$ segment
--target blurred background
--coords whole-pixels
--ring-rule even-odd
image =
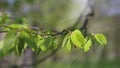
[[[26,68],[119,68],[120,66],[120,0],[0,0],[0,13],[8,13],[10,16],[15,17],[23,17],[27,18],[29,26],[31,27],[33,26],[40,30],[45,30],[47,29],[61,31],[73,25],[81,14],[83,18],[81,20],[79,28],[83,23],[84,19],[84,18],[91,10],[90,6],[91,4],[94,8],[94,16],[89,18],[89,23],[87,24],[88,32],[89,33],[102,33],[106,35],[108,43],[106,46],[102,46],[96,45],[96,44],[91,47],[90,51],[85,53],[82,49],[75,48],[70,52],[68,53],[65,48],[61,48],[54,53],[53,53],[50,51],[44,52],[42,53],[38,56],[37,57],[32,54],[30,50],[27,50],[25,54],[26,55],[19,56],[15,56],[14,53],[12,53],[6,57],[5,57],[2,59],[0,59],[0,68],[21,68],[20,65],[25,64],[29,64]],[[32,63],[37,62],[35,61],[40,61],[32,65],[30,65]],[[3,34],[0,34],[1,35],[0,39],[2,40],[2,38]],[[41,61],[38,60],[42,59],[41,60]],[[62,39],[60,42],[61,43]]]

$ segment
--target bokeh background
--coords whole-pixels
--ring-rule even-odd
[[[92,1],[94,8],[95,15],[92,17],[90,17],[89,22],[87,26],[88,28],[88,32],[93,33],[102,33],[106,35],[108,43],[106,46],[102,46],[96,45],[96,44],[91,47],[90,51],[85,53],[82,49],[75,48],[75,49],[68,53],[65,49],[66,48],[61,48],[54,54],[53,55],[46,58],[45,59],[45,60],[38,63],[36,63],[36,65],[26,67],[29,68],[120,68],[120,0],[90,0],[89,1]],[[5,0],[0,0],[0,13],[7,13],[11,15],[9,16],[16,17],[23,17],[27,18],[29,26],[32,27],[37,27],[37,29],[41,30],[45,30],[47,29],[60,31],[69,27],[73,25],[86,7],[87,4],[88,0]],[[26,55],[19,56],[15,56],[13,52],[9,55],[0,60],[0,68],[22,68],[18,66],[22,64],[26,63],[29,64],[30,64],[37,61],[38,60],[51,53],[51,51],[44,52],[42,53],[38,56],[37,57],[32,54],[30,50],[28,50],[26,54],[25,52]],[[0,34],[1,35],[0,37],[1,41],[4,34]],[[86,10],[84,15],[90,11]],[[24,60],[27,56],[27,61],[24,61]],[[83,24],[82,23],[84,19],[79,23]],[[88,9],[90,7],[88,6],[87,6]]]

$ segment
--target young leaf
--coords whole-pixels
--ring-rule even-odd
[[[16,49],[18,53],[18,55],[21,55],[24,49],[25,42],[24,42],[22,38],[19,37],[18,44],[16,45]]]
[[[75,30],[73,33],[75,34],[79,42],[83,43],[85,41],[84,37],[80,31],[79,30]]]
[[[81,44],[83,44],[79,42],[75,35],[72,34],[71,37],[71,41],[72,39],[73,44],[80,48],[82,48]]]
[[[83,44],[85,40],[83,35],[82,34],[79,30],[74,30],[76,31],[72,32],[71,39],[74,45],[75,44],[77,47],[82,48],[82,42]]]
[[[90,38],[85,44],[84,47],[84,52],[90,51],[89,50],[92,44],[92,42]]]
[[[63,48],[65,46],[67,42],[70,37],[70,33],[68,33],[65,37],[63,41],[62,46]]]
[[[24,31],[24,30],[20,32],[20,37],[24,37],[31,38],[31,35],[29,31]]]
[[[52,49],[56,49],[58,46],[58,40],[55,38],[53,38],[51,42],[51,44],[50,48]]]
[[[57,49],[58,45],[58,40],[54,40],[53,43],[52,47],[54,48],[52,49]]]
[[[37,45],[33,39],[31,38],[23,37],[23,38],[25,42],[29,47],[33,49],[34,52],[37,48]]]
[[[28,31],[22,31],[20,34],[20,36],[27,45],[30,46],[31,49],[32,47],[33,51],[37,49],[37,45],[35,41],[37,41],[32,38],[34,37],[32,37],[30,32]]]
[[[52,41],[52,37],[47,37],[43,38],[43,39],[39,41],[39,46],[42,51],[46,51],[51,45]]]
[[[34,37],[36,41],[37,46],[39,47],[39,41],[42,39],[41,35],[38,35],[34,36]]]
[[[66,48],[68,52],[71,51],[71,40],[69,38],[66,45]]]
[[[104,35],[102,34],[96,34],[95,37],[96,41],[100,44],[102,45],[106,45],[107,43],[107,41]]]
[[[28,28],[27,25],[17,24],[12,24],[8,26],[14,28],[20,29],[18,28],[27,29]]]
[[[10,52],[8,51],[11,49],[15,46],[15,43],[18,37],[16,35],[16,31],[14,30],[12,30],[8,32],[4,39],[3,43],[3,47],[4,53]]]

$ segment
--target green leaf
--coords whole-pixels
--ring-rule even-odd
[[[52,37],[44,37],[46,38],[42,38],[39,42],[39,46],[42,51],[46,51],[51,45],[52,41]]]
[[[24,49],[25,43],[22,38],[19,37],[18,44],[16,44],[16,48],[18,55],[21,55]]]
[[[84,52],[90,51],[89,50],[92,44],[92,42],[90,38],[85,44],[84,47]]]
[[[71,51],[71,40],[69,38],[66,45],[66,48],[68,52]]]
[[[21,29],[27,29],[28,28],[27,25],[17,24],[12,24],[8,26],[10,27],[19,29],[23,28]]]
[[[41,35],[36,35],[34,38],[36,39],[36,43],[39,48],[39,42],[42,38]]]
[[[63,48],[65,46],[67,42],[70,37],[70,33],[68,33],[65,37],[63,41],[62,46]]]
[[[96,41],[100,44],[102,45],[106,45],[107,43],[107,41],[104,35],[102,34],[96,34],[95,37]]]
[[[72,33],[74,33],[79,41],[79,42],[84,43],[85,40],[83,35],[82,34],[79,30],[76,30]]]
[[[37,49],[37,46],[35,42],[32,38],[23,37],[24,40],[27,45],[34,51]]]
[[[35,35],[37,34],[33,35],[33,38],[37,46],[37,48],[35,52],[36,55],[39,55],[41,48],[40,50],[39,42],[42,38],[41,35]]]
[[[24,37],[31,38],[31,33],[28,31],[24,30],[20,32],[20,37]]]
[[[34,39],[29,31],[22,31],[20,34],[20,36],[27,45],[31,48],[32,48],[33,51],[37,49],[37,45],[35,41],[37,40],[34,40]]]
[[[12,30],[8,32],[4,39],[3,44],[3,48],[5,55],[8,51],[9,53],[9,50],[13,48],[15,45],[16,41],[18,37],[17,38],[16,31],[14,30]]]
[[[74,30],[76,31],[72,32],[71,37],[71,41],[72,39],[73,45],[74,43],[77,47],[82,48],[82,44],[83,44],[85,40],[83,35],[82,34],[79,30]]]
[[[34,52],[37,48],[37,46],[35,42],[32,38],[23,37],[24,40],[28,47],[29,46]]]
[[[52,49],[56,49],[58,46],[58,40],[55,38],[53,38],[51,44],[50,48]]]

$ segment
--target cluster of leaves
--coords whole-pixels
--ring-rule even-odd
[[[20,18],[16,18],[12,20],[9,15],[5,14],[2,14],[0,17],[0,27],[1,25],[0,30],[1,30],[0,32],[6,32],[6,34],[4,38],[4,40],[0,41],[0,56],[4,56],[10,54],[8,53],[14,52],[18,55],[19,55],[23,54],[26,48],[28,47],[32,49],[32,51],[33,51],[37,54],[39,54],[40,51],[44,51],[43,52],[50,49],[56,49],[58,46],[58,41],[56,37],[57,36],[53,36],[52,33],[40,34],[35,31],[31,30],[28,26],[27,24],[27,20],[26,19],[22,17]],[[99,43],[99,44],[104,45],[107,43],[105,36],[102,34],[94,34],[96,35],[91,34],[86,37],[84,37],[84,35],[80,32],[82,31],[75,29],[77,30],[71,31],[68,30],[66,36],[64,38],[62,45],[63,47],[66,46],[66,48],[69,52],[74,47],[83,48],[86,53],[90,48],[94,39]],[[59,32],[58,34],[60,34]],[[62,36],[62,33],[61,34]]]
[[[85,37],[84,36],[81,32],[82,31],[75,29],[77,30],[72,31],[74,32],[69,32],[65,37],[63,41],[62,47],[63,45],[63,47],[66,46],[66,48],[68,51],[72,51],[71,50],[74,46],[76,49],[76,47],[84,49],[84,52],[90,51],[89,50],[92,44],[92,42],[96,42],[95,41],[99,43],[101,45],[106,45],[107,43],[105,36],[102,34],[91,34]]]
[[[41,51],[45,51],[49,49],[56,49],[58,45],[58,43],[56,37],[54,37],[50,35],[44,34],[45,35],[39,34],[38,34],[34,31],[29,28],[27,24],[27,20],[26,19],[22,17],[20,18],[16,18],[15,20],[11,20],[9,16],[5,14],[5,15],[0,16],[0,27],[1,25],[0,30],[1,30],[0,32],[7,32],[4,34],[6,34],[4,38],[4,40],[0,41],[0,56],[3,56],[8,54],[12,52],[14,52],[18,55],[21,55],[27,47],[29,47],[37,54]],[[5,22],[4,20],[5,17]],[[8,20],[10,21],[7,21]]]

